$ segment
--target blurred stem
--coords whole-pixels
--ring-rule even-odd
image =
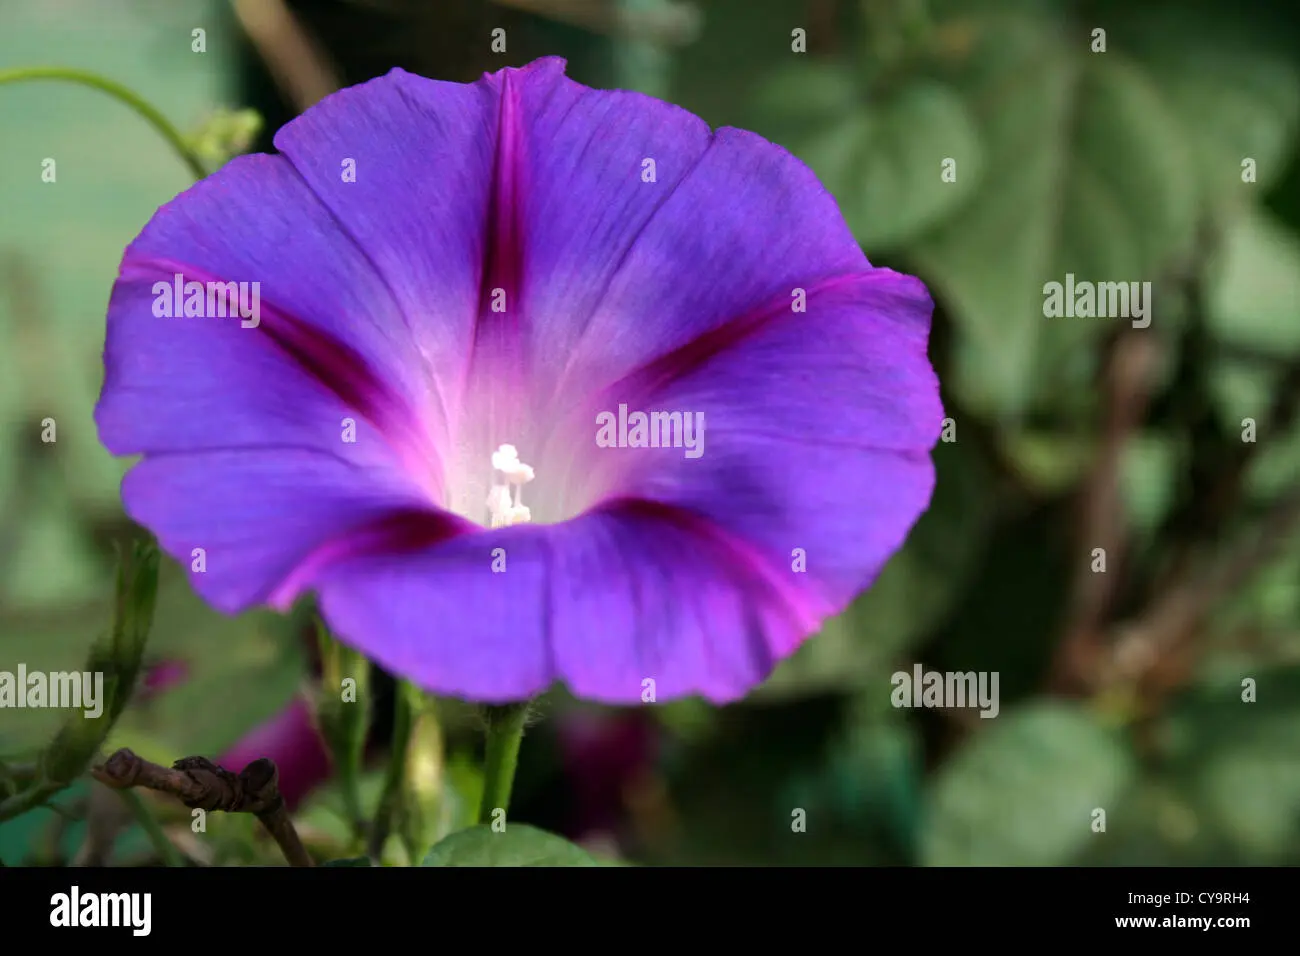
[[[103,675],[102,712],[91,718],[84,712],[73,712],[41,754],[36,767],[36,776],[26,790],[0,800],[0,823],[40,806],[72,784],[93,760],[129,702],[141,669],[144,651],[152,625],[157,593],[160,553],[153,538],[135,542],[127,553],[119,553],[113,617],[108,635],[94,642],[83,670],[86,674]]]
[[[632,37],[617,37],[611,41],[611,52],[615,70],[616,85],[620,88],[634,90],[663,99],[669,97],[671,85],[671,55],[669,51],[643,35]],[[669,0],[616,0],[616,6],[620,14],[629,17],[666,15],[674,5]]]
[[[161,826],[138,793],[129,789],[118,791],[121,797],[161,858],[166,867],[186,867],[185,860],[163,831]]]
[[[323,621],[317,615],[315,622],[322,666],[322,675],[317,707],[317,718],[330,749],[334,768],[338,776],[346,814],[355,836],[360,837],[364,830],[365,819],[359,792],[359,777],[369,725],[369,662],[360,654],[346,647],[331,635]],[[351,687],[344,686],[347,681],[352,681]]]
[[[445,808],[443,779],[444,769],[444,751],[443,738],[436,699],[430,695],[422,694],[414,686],[404,685],[411,696],[414,716],[408,746],[408,760],[398,828],[410,866],[418,866],[437,837]]]
[[[12,819],[43,805],[51,798],[64,790],[68,784],[61,783],[43,782],[0,802],[0,823]]]
[[[413,689],[403,682],[397,688],[390,759],[378,808],[372,825],[367,849],[368,855],[377,860],[381,859],[385,842],[390,834],[399,809],[406,780],[411,734],[415,716],[415,703]]]
[[[138,114],[166,139],[196,179],[203,179],[208,175],[202,163],[173,124],[158,110],[137,94],[116,82],[92,72],[74,68],[60,67],[28,67],[24,68],[0,71],[0,85],[35,80],[62,80],[96,89],[109,95],[126,105]]]
[[[37,779],[38,772],[37,767],[33,764],[16,765],[10,766],[0,762],[0,797],[6,797],[19,792]]]
[[[507,812],[517,765],[517,761],[529,707],[528,701],[500,706],[485,707],[485,718],[487,723],[484,786],[478,820],[479,824],[491,824],[496,808]]]

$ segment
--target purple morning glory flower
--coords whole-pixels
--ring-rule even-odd
[[[635,93],[591,90],[565,78],[563,60],[549,58],[458,85],[397,71],[331,96],[277,132],[277,155],[241,156],[160,209],[125,253],[108,309],[105,385],[95,414],[102,442],[116,455],[144,455],[123,481],[124,508],[189,569],[195,590],[225,613],[263,604],[283,609],[309,590],[341,640],[431,692],[494,703],[527,697],[562,679],[579,696],[612,703],[700,694],[719,703],[740,697],[872,581],[929,503],[942,409],[926,350],[932,302],[919,280],[870,265],[815,175],[785,151],[746,131],[710,128],[685,110]]]

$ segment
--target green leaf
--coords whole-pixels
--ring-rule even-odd
[[[789,0],[710,0],[700,36],[675,54],[672,95],[668,99],[715,125],[744,125],[749,102],[756,84],[762,81],[775,58],[800,56],[791,51],[791,31],[795,25],[790,22]]]
[[[848,64],[814,62],[785,68],[767,79],[756,95],[754,129],[784,146],[810,166],[834,196],[855,238],[870,251],[899,246],[931,227],[960,206],[980,180],[982,159],[978,134],[965,102],[950,87],[919,79],[877,98],[869,98]],[[947,183],[941,179],[942,163],[950,160],[955,164],[956,180]]]
[[[1220,866],[1243,862],[1238,851],[1207,823],[1206,817],[1189,797],[1184,787],[1158,774],[1134,784],[1114,808],[1108,808],[1106,833],[1091,841],[1085,853],[1076,861],[1079,866]]]
[[[1092,435],[1081,435],[1057,430],[1027,429],[1005,432],[1000,439],[1003,451],[1030,485],[1042,494],[1059,494],[1070,488],[1084,476],[1095,461],[1096,441]]]
[[[831,866],[894,865],[910,862],[909,836],[913,825],[908,812],[915,807],[920,742],[913,729],[888,702],[886,693],[883,711],[846,714],[844,701],[828,695],[805,700],[727,707],[718,714],[719,729],[712,739],[677,753],[664,767],[664,782],[675,822],[656,831],[642,846],[646,864],[660,866]],[[735,746],[739,740],[763,741],[762,748]],[[880,673],[873,685],[889,689],[887,673]]]
[[[372,867],[373,864],[369,857],[357,857],[355,858],[349,858],[337,859],[325,862],[320,866],[329,867]]]
[[[1215,866],[1300,864],[1300,764],[1295,757],[1300,713],[1300,672],[1296,667],[1261,670],[1251,658],[1238,654],[1204,669],[1199,683],[1176,699],[1151,736],[1161,753],[1159,771],[1138,784],[1109,818],[1107,839],[1095,842],[1084,863],[1109,866],[1152,865]],[[1252,673],[1256,682],[1257,702],[1243,702],[1241,680]]]
[[[1253,502],[1270,502],[1294,486],[1296,474],[1300,474],[1300,428],[1293,426],[1288,432],[1270,431],[1267,422],[1281,378],[1281,370],[1224,356],[1217,360],[1210,370],[1209,384],[1216,411],[1227,432],[1244,440],[1248,435],[1248,418],[1253,426],[1253,433],[1257,448],[1245,476],[1244,491]]]
[[[1052,702],[1037,702],[993,720],[940,770],[930,795],[927,824],[922,839],[922,859],[925,865],[1025,866],[1065,864],[1099,836],[1091,830],[1093,810],[1100,808],[1110,813],[1134,771],[1129,753],[1115,734],[1082,709]]]
[[[1207,294],[1207,318],[1211,333],[1224,342],[1281,356],[1300,356],[1300,323],[1297,319],[1296,303],[1300,301],[1300,237],[1262,210],[1253,210],[1234,218],[1227,228],[1221,249],[1210,264]]]
[[[1227,431],[1241,434],[1245,428],[1244,419],[1251,418],[1257,425],[1267,415],[1280,375],[1276,370],[1260,368],[1256,364],[1230,358],[1219,358],[1209,370],[1209,390],[1222,425]]]
[[[1117,51],[1095,56],[1077,33],[1066,35],[1026,21],[990,34],[963,87],[975,111],[986,147],[988,171],[970,204],[912,250],[920,270],[952,312],[960,334],[950,384],[975,411],[1014,421],[1049,397],[1091,387],[1095,341],[1126,318],[1045,318],[1043,286],[1074,274],[1079,281],[1108,282],[1154,281],[1171,259],[1191,245],[1197,208],[1195,174],[1176,121],[1141,72]]]
[[[1125,446],[1121,462],[1120,477],[1121,496],[1127,517],[1136,533],[1146,536],[1156,531],[1171,506],[1178,476],[1184,460],[1182,444],[1171,436],[1156,433],[1137,435]]]
[[[1240,206],[1252,203],[1284,173],[1295,147],[1296,124],[1300,116],[1300,76],[1285,57],[1268,49],[1258,36],[1241,35],[1242,18],[1223,10],[1210,19],[1187,17],[1187,11],[1179,7],[1171,12],[1141,12],[1123,33],[1182,125],[1194,160],[1202,197],[1210,207]],[[1244,183],[1242,162],[1249,157],[1256,163],[1256,183]]]
[[[556,835],[523,824],[509,824],[503,832],[495,832],[490,825],[480,825],[450,835],[433,847],[421,865],[430,867],[455,866],[520,867],[545,866],[599,866],[598,862],[579,847]]]
[[[888,705],[887,712],[879,710],[885,695],[870,693],[858,702],[859,712],[850,722],[843,737],[832,749],[828,767],[819,780],[825,785],[827,801],[824,807],[844,821],[864,825],[876,842],[893,851],[901,862],[914,864],[920,830],[921,787],[923,767],[922,743],[915,725],[899,716],[904,713]],[[811,817],[814,811],[808,802],[792,802],[790,806],[807,806]]]

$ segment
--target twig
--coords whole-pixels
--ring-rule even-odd
[[[98,785],[93,785],[87,802],[86,831],[82,843],[73,858],[72,865],[82,867],[103,867],[108,865],[118,836],[128,819],[117,793]]]
[[[1086,553],[1098,548],[1104,550],[1106,573],[1095,573],[1090,562],[1080,561],[1073,588],[1073,603],[1064,636],[1053,667],[1050,687],[1057,693],[1079,692],[1090,686],[1101,656],[1101,643],[1121,576],[1127,540],[1127,530],[1120,488],[1120,472],[1126,447],[1146,416],[1158,346],[1153,337],[1142,330],[1126,328],[1115,339],[1109,358],[1106,377],[1106,419],[1100,453],[1083,491],[1080,550]]]
[[[1279,549],[1300,531],[1300,486],[1275,503],[1249,534],[1218,558],[1194,569],[1190,565],[1182,577],[1129,628],[1116,656],[1117,660],[1133,660],[1145,665],[1136,675],[1122,675],[1137,680],[1144,690],[1142,696],[1152,710],[1177,681],[1169,676],[1190,660],[1188,641],[1212,609],[1276,556]]]
[[[148,807],[139,795],[129,788],[119,791],[120,796],[127,805],[137,822],[145,832],[164,865],[168,867],[184,867],[186,863],[184,858],[164,832]]]
[[[109,787],[120,790],[140,786],[176,797],[188,808],[233,813],[252,813],[273,837],[291,866],[309,867],[314,865],[297,834],[278,788],[278,771],[273,761],[261,758],[249,764],[238,774],[220,767],[203,757],[187,757],[175,762],[172,768],[166,768],[142,759],[126,748],[113,754],[105,763],[91,771],[94,778]]]

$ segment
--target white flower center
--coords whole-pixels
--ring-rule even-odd
[[[517,450],[513,445],[503,444],[490,456],[494,479],[486,501],[491,529],[531,522],[531,511],[522,504],[522,486],[535,478],[534,469],[519,460]],[[502,476],[502,483],[495,482],[498,475]]]

